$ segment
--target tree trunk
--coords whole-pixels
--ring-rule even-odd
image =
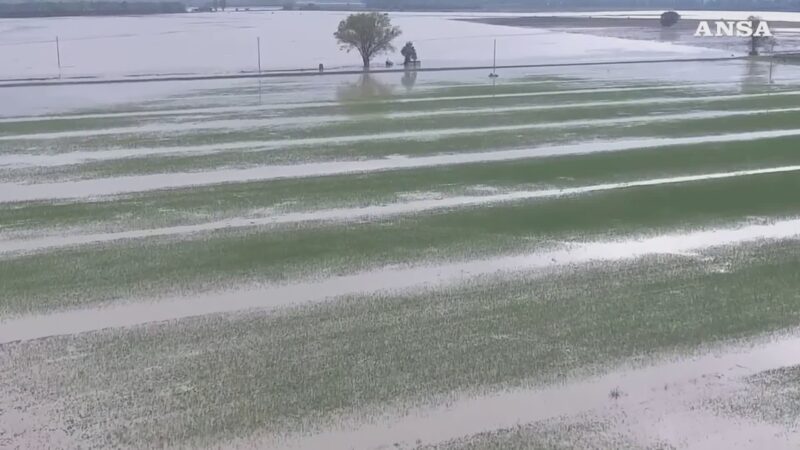
[[[362,54],[363,65],[364,71],[369,71],[370,61],[370,59],[368,55]]]

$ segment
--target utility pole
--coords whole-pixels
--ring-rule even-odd
[[[59,78],[61,78],[61,71],[62,71],[61,67],[60,46],[59,38],[60,37],[56,36],[56,41],[57,58],[57,62],[59,73]]]
[[[258,56],[257,54],[258,68],[258,73],[261,74],[261,58],[260,41],[260,37],[257,37],[257,48]]]
[[[497,73],[496,72],[496,39],[494,39],[493,48],[493,68],[492,72],[489,76],[494,79],[498,77]]]

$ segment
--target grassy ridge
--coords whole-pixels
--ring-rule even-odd
[[[781,95],[780,90],[768,97],[709,100],[695,100],[696,95],[683,94],[684,103],[656,102],[662,98],[682,98],[676,95],[651,97],[639,92],[625,93],[624,98],[597,98],[598,94],[582,94],[569,102],[559,98],[535,99],[523,97],[519,99],[500,98],[484,105],[474,105],[475,101],[463,100],[454,101],[452,105],[422,104],[409,103],[422,117],[388,117],[384,114],[371,113],[349,114],[339,106],[280,112],[270,111],[245,111],[234,113],[217,113],[206,116],[135,118],[97,119],[83,119],[71,121],[68,130],[82,129],[82,123],[87,129],[130,126],[140,124],[174,122],[179,128],[168,136],[161,133],[141,134],[133,127],[129,132],[110,137],[102,136],[71,137],[57,140],[27,140],[23,138],[0,143],[0,154],[6,149],[12,152],[21,144],[28,151],[49,153],[61,151],[74,151],[77,145],[82,149],[107,148],[110,142],[131,147],[142,147],[180,145],[199,145],[213,143],[294,138],[319,138],[383,132],[412,131],[451,128],[555,122],[569,120],[583,120],[613,117],[634,117],[660,113],[676,113],[700,110],[737,110],[796,107],[798,95]],[[182,133],[179,126],[182,121],[201,122],[206,119],[225,120],[259,119],[265,122],[257,128],[234,129],[226,132],[194,130]],[[0,133],[5,129],[7,134],[64,131],[64,120],[39,122],[0,124]],[[591,105],[591,102],[651,100],[654,104]],[[270,118],[288,119],[296,118],[306,126],[270,125]],[[313,122],[314,117],[328,115],[347,120],[330,124]],[[463,112],[479,107],[489,108],[490,112],[469,115]],[[503,107],[530,107],[538,108],[554,108],[514,111],[502,111]],[[389,103],[391,113],[397,113],[398,104]],[[424,115],[429,112],[436,112],[437,116],[429,117]],[[56,129],[49,130],[50,123],[56,125]],[[453,114],[437,115],[448,110]],[[98,128],[94,122],[106,125]],[[703,96],[714,95],[704,91]]]
[[[570,197],[404,217],[388,221],[357,224],[289,226],[265,231],[257,230],[236,232],[220,231],[198,235],[187,241],[170,238],[154,238],[102,246],[86,246],[0,261],[4,288],[0,293],[0,315],[74,306],[103,300],[153,294],[161,290],[185,291],[230,285],[238,280],[288,280],[301,275],[328,271],[347,272],[381,264],[458,257],[473,258],[506,251],[518,251],[560,239],[611,238],[620,234],[727,223],[751,216],[800,215],[800,207],[795,194],[800,188],[800,176],[789,173],[677,185],[630,189]]]
[[[65,227],[81,225],[101,225],[125,228],[163,226],[207,221],[211,217],[227,217],[245,214],[254,209],[275,207],[292,209],[321,208],[378,204],[398,200],[398,194],[413,192],[440,192],[448,194],[463,194],[474,186],[490,186],[502,189],[569,187],[655,178],[784,166],[800,164],[800,153],[797,149],[798,137],[718,144],[703,144],[564,157],[539,158],[519,161],[424,168],[402,171],[228,184],[135,194],[118,198],[113,201],[80,202],[0,204],[0,228],[8,230]]]
[[[677,120],[662,122],[579,126],[536,129],[504,130],[475,133],[468,127],[458,127],[465,132],[449,135],[415,138],[412,131],[408,131],[408,136],[378,139],[379,135],[371,135],[367,129],[360,136],[377,138],[358,142],[337,142],[335,138],[321,143],[313,141],[300,145],[300,140],[291,145],[276,145],[269,148],[271,139],[265,139],[242,132],[225,134],[252,143],[249,149],[220,151],[208,155],[188,150],[181,154],[152,155],[86,162],[81,164],[8,170],[0,170],[0,180],[22,182],[33,177],[39,180],[55,181],[82,178],[107,177],[204,170],[211,170],[222,167],[249,167],[260,165],[289,164],[379,158],[398,154],[417,157],[446,153],[461,153],[496,150],[506,148],[539,147],[597,140],[641,138],[699,137],[718,134],[788,129],[795,129],[800,119],[800,112],[777,112],[745,116],[705,119]],[[201,145],[221,143],[212,138]],[[128,146],[117,141],[116,145]],[[107,144],[111,138],[104,137]]]
[[[570,450],[578,448],[590,449],[611,448],[619,450],[639,450],[643,448],[643,443],[634,437],[623,434],[613,428],[607,421],[587,415],[574,420],[555,419],[517,426],[513,428],[478,434],[434,445],[424,445],[417,448],[428,450],[501,450],[508,449],[545,450]],[[672,448],[667,445],[660,445],[656,441],[645,447],[651,450]]]

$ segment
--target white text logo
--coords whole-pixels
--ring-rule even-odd
[[[697,29],[694,35],[700,37],[772,37],[773,35],[767,22],[758,20],[756,21],[747,20],[743,21],[717,21],[713,22],[713,26],[707,21],[700,21]]]

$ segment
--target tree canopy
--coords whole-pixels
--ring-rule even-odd
[[[670,27],[676,24],[681,18],[680,14],[674,11],[668,11],[661,14],[660,18],[660,22],[662,26],[666,27]]]
[[[334,35],[343,50],[349,51],[356,49],[361,55],[364,68],[368,68],[371,60],[378,54],[393,51],[392,41],[403,33],[398,26],[392,26],[388,14],[374,12],[353,14],[340,22],[337,30]]]

